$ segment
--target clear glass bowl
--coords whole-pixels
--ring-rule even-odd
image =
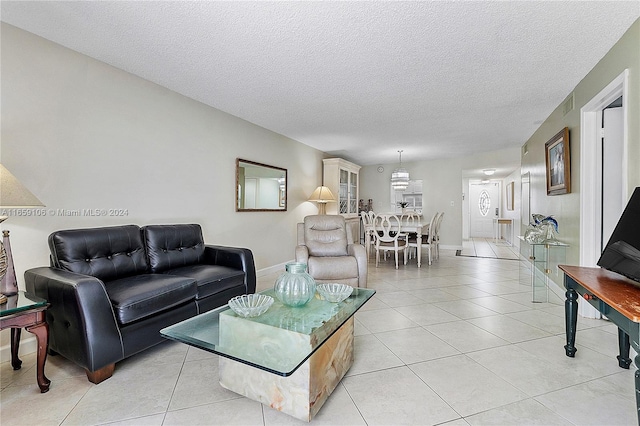
[[[345,284],[335,283],[327,283],[323,284],[317,284],[317,290],[324,299],[330,302],[337,303],[342,301],[349,297],[353,291],[353,287]]]
[[[275,300],[270,296],[259,294],[244,294],[246,295],[237,296],[228,301],[228,305],[235,313],[242,317],[256,317],[266,312]]]

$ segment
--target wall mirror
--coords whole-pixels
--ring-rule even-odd
[[[287,169],[277,167],[238,158],[236,161],[236,211],[240,212],[247,211],[287,211]]]

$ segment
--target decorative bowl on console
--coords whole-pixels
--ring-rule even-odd
[[[235,313],[242,317],[256,317],[266,312],[275,300],[269,296],[261,294],[244,294],[246,295],[237,296],[229,300],[228,305]]]
[[[325,300],[330,302],[337,303],[342,301],[349,297],[353,291],[353,287],[345,284],[335,283],[326,283],[317,285],[317,290],[324,299]]]

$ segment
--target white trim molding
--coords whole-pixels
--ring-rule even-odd
[[[601,132],[602,124],[602,110],[622,95],[623,101],[623,152],[622,173],[624,177],[622,192],[627,197],[628,185],[628,107],[628,80],[629,70],[625,70],[586,104],[580,110],[580,205],[581,209],[580,220],[580,266],[595,266],[600,256],[600,234],[599,225],[601,221],[600,203],[601,197],[600,177],[602,173],[601,163],[602,159],[598,146],[602,136]],[[599,317],[599,312],[587,303],[580,303],[579,313],[583,316],[594,318]]]

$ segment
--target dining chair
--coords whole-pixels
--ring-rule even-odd
[[[420,215],[417,212],[413,211],[406,211],[401,214],[400,219],[401,220],[403,224],[408,224],[412,225],[418,223],[420,219]]]
[[[406,211],[401,214],[400,219],[402,224],[405,225],[414,226],[420,222],[420,214],[414,211]],[[411,236],[417,237],[417,233],[413,232],[404,232],[405,235],[400,237],[405,239]],[[408,250],[408,257],[410,260],[413,253],[414,255],[414,250]]]
[[[407,260],[407,250],[408,244],[406,239],[402,238],[401,226],[402,224],[399,218],[395,215],[380,214],[375,216],[374,221],[374,233],[376,244],[376,267],[378,267],[380,256],[382,250],[385,254],[389,251],[394,251],[395,255],[395,266],[398,270],[399,262],[399,252],[402,251],[404,255],[404,263],[406,266]]]
[[[365,247],[368,260],[369,259],[371,248],[371,246],[375,246],[375,238],[374,233],[373,222],[376,214],[372,211],[366,212],[362,210],[361,215],[365,237]],[[366,245],[366,237],[368,233],[370,240],[370,244]]]
[[[443,219],[444,213],[445,212],[441,212],[438,218],[436,223],[432,241],[433,241],[435,254],[435,259],[438,260],[439,258],[439,253],[440,231],[440,227]]]
[[[435,247],[434,241],[434,237],[436,226],[437,220],[440,215],[436,212],[432,217],[429,224],[428,233],[423,233],[421,237],[421,245],[422,249],[426,248],[428,252],[428,264],[432,266],[432,247]],[[414,247],[417,251],[418,243],[417,238],[417,234],[412,236],[410,235],[407,242],[408,247]]]

